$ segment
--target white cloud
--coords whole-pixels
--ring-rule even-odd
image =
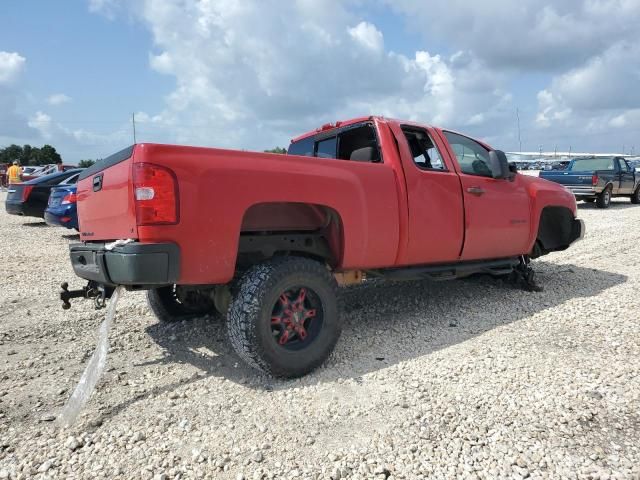
[[[53,94],[48,97],[47,101],[50,105],[55,106],[70,102],[72,99],[68,96],[62,93],[57,93],[59,94]]]
[[[26,59],[17,53],[13,52],[0,51],[0,85],[9,85],[15,82],[24,69]]]
[[[148,116],[156,119],[141,126],[139,139],[169,141],[247,148],[263,148],[286,142],[291,136],[326,122],[369,114],[385,114],[455,127],[466,125],[477,127],[502,116],[510,98],[501,87],[505,77],[491,72],[469,50],[448,58],[421,49],[409,57],[385,50],[383,34],[373,23],[361,20],[349,10],[350,3],[337,0],[299,0],[288,3],[274,1],[213,2],[145,0],[136,11],[153,34],[155,51],[149,58],[151,69],[175,78],[176,86],[166,98],[165,108]]]
[[[627,116],[626,114],[622,114],[613,118],[609,121],[609,125],[615,128],[619,128],[624,127],[627,125]]]
[[[493,67],[527,71],[562,71],[581,64],[593,56],[602,53],[612,44],[621,41],[637,42],[640,19],[640,3],[636,0],[569,0],[541,2],[537,0],[487,0],[480,2],[470,2],[466,0],[430,0],[427,5],[423,0],[385,0],[389,7],[405,16],[408,22],[416,32],[425,36],[429,42],[435,39],[444,40],[452,48],[473,51],[475,55]]]
[[[640,44],[636,41],[632,43],[623,42],[615,44],[600,55],[593,57],[583,65],[555,78],[551,87],[572,109],[602,110],[640,108]]]
[[[349,34],[356,42],[369,49],[375,52],[381,52],[384,47],[383,34],[372,24],[364,21],[359,23],[354,27],[350,28],[347,30]]]

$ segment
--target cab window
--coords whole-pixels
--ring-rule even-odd
[[[291,155],[314,156],[314,137],[310,136],[296,142],[292,142],[289,147],[287,154]]]
[[[627,160],[622,159],[618,159],[620,170],[622,172],[630,172],[631,170],[629,166],[626,161]]]
[[[329,138],[318,141],[316,145],[316,156],[320,158],[336,158],[337,139],[335,136]]]
[[[440,153],[426,130],[412,127],[403,127],[402,129],[406,139],[415,164],[419,168],[425,170],[446,170],[445,166]]]
[[[365,124],[343,130],[339,135],[338,159],[365,162],[377,162],[381,161],[381,157],[376,134],[373,125],[369,124]]]
[[[480,176],[492,177],[489,161],[489,152],[485,147],[468,137],[451,132],[443,132],[449,143],[456,157],[461,170],[465,174]]]

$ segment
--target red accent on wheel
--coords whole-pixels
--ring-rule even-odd
[[[306,288],[302,287],[298,289],[291,289],[286,291],[280,295],[274,307],[271,319],[271,326],[274,338],[279,345],[285,345],[289,343],[302,342],[309,337],[309,329],[314,318],[316,318],[318,311],[316,307],[315,292],[310,294]]]

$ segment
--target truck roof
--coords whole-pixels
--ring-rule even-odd
[[[315,129],[302,134],[292,139],[291,142],[296,142],[303,139],[318,134],[316,133],[324,132],[349,125],[366,121],[370,121],[376,118],[381,118],[383,117],[370,116],[365,117],[359,117],[343,121],[337,121],[334,123],[327,123]]]
[[[379,120],[392,121],[403,124],[419,126],[430,126],[425,123],[413,120],[402,120],[376,115],[369,116],[363,116],[341,121],[337,121],[334,123],[327,123],[313,130],[309,131],[291,139],[291,142],[297,142],[301,140],[315,135],[321,132],[328,132],[332,130],[367,121]]]

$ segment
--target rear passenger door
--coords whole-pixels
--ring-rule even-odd
[[[459,179],[452,165],[446,163],[443,159],[442,149],[445,144],[427,128],[406,125],[401,127],[405,142],[398,141],[407,187],[409,214],[408,222],[409,230],[407,250],[407,263],[412,264],[423,264],[453,262],[459,260],[464,234],[464,215],[460,183]]]

